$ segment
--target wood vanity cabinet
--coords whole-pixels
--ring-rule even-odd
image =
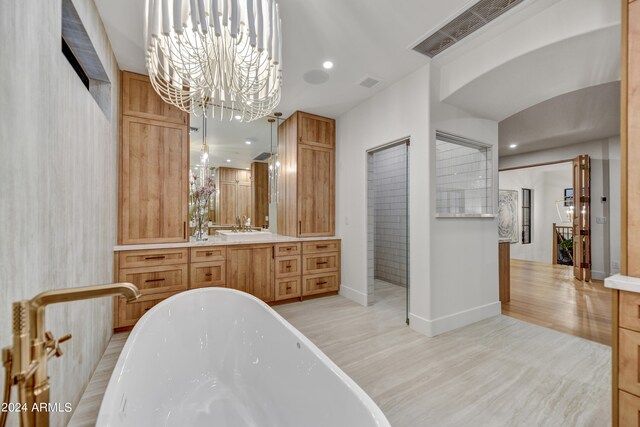
[[[275,300],[279,301],[294,298],[301,297],[302,283],[302,256],[301,243],[287,243],[285,244],[276,244],[274,249],[275,259]]]
[[[274,248],[273,244],[266,244],[262,245],[236,245],[227,247],[227,287],[247,292],[266,302],[274,301],[274,276],[273,272],[274,258]]]
[[[114,327],[116,331],[128,329],[147,311],[164,299],[186,290],[207,287],[226,287],[247,292],[269,303],[290,302],[307,297],[337,293],[340,283],[340,240],[315,241],[201,246],[186,248],[177,248],[134,250],[125,250],[115,253],[115,281],[131,282],[141,290],[141,296],[136,302],[128,302],[122,297],[115,297],[114,314]]]
[[[328,241],[305,242],[302,246],[303,253],[302,258],[303,267],[302,272],[302,296],[309,296],[338,291],[340,283],[340,261],[341,257],[339,240],[326,240]]]
[[[116,331],[133,326],[144,313],[161,301],[182,291],[189,289],[189,250],[185,248],[170,248],[166,249],[138,250],[116,252],[114,259],[115,266],[115,281],[132,283],[137,286],[141,294],[140,298],[134,302],[127,302],[123,297],[116,297],[114,305],[114,327]]]
[[[167,104],[156,94],[147,77],[123,71],[122,77],[121,116],[120,120],[119,171],[118,244],[162,243],[187,241],[189,166],[189,136],[188,115],[180,110]]]
[[[279,174],[278,201],[278,232],[284,235],[300,237],[310,237],[331,236],[335,235],[335,120],[302,112],[296,112],[279,126],[279,156],[283,173]]]
[[[189,281],[191,289],[206,287],[224,287],[226,283],[226,247],[222,246],[212,246],[214,247],[195,248],[191,248],[190,253],[190,279]]]
[[[250,171],[232,168],[224,168],[222,167],[218,169],[218,183],[219,195],[218,199],[219,225],[235,225],[237,217],[244,217],[251,218],[252,214],[252,184]]]
[[[628,426],[640,426],[640,354],[638,350],[640,346],[640,294],[632,292],[613,290],[614,316],[612,320],[614,330],[612,338],[613,356],[613,384],[614,404],[613,425]]]

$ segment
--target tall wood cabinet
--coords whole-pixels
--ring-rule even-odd
[[[252,225],[259,227],[268,227],[269,223],[267,219],[269,212],[269,176],[268,163],[253,162],[251,166],[252,194],[252,212],[251,216],[252,220]]]
[[[284,235],[302,237],[334,236],[335,232],[335,120],[301,112],[296,112],[279,126],[279,153],[281,169],[278,191],[278,233]]]
[[[622,0],[621,99],[621,225],[621,274],[626,276],[640,277],[640,170],[637,166],[640,162],[640,0]],[[640,426],[640,336],[640,294],[621,290],[613,290],[612,341],[612,426]]]
[[[219,225],[235,225],[237,217],[244,217],[251,218],[252,214],[252,188],[251,175],[250,171],[239,169],[221,167],[218,171],[218,184],[219,194],[218,201]]]
[[[147,77],[123,71],[122,80],[119,157],[119,214],[118,243],[123,244],[136,244],[187,241],[189,152],[188,114],[166,103],[156,94]]]

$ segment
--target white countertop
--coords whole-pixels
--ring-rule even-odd
[[[606,288],[621,290],[638,293],[640,293],[640,278],[617,274],[606,278],[605,277],[604,284]]]
[[[320,237],[300,238],[274,234],[268,238],[261,238],[253,240],[227,240],[219,236],[209,236],[208,240],[204,241],[195,241],[192,237],[189,242],[165,243],[144,244],[126,245],[118,245],[114,246],[114,251],[136,250],[159,249],[182,248],[210,246],[226,246],[235,245],[258,244],[297,242],[331,240],[340,240],[339,236],[325,237]]]

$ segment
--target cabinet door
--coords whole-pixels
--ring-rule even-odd
[[[161,97],[155,91],[148,77],[143,75],[127,72],[122,72],[122,114],[127,115],[159,120],[184,125],[188,125],[188,114],[178,108],[163,101]]]
[[[334,148],[335,144],[335,120],[300,112],[298,115],[298,128],[299,142],[303,144],[329,148]]]
[[[298,187],[297,209],[298,213],[298,237],[329,236],[334,235],[335,226],[334,217],[335,207],[334,158],[335,152],[331,149],[319,148],[315,146],[298,145],[298,167],[297,171],[298,177],[297,183]]]
[[[236,208],[237,194],[237,184],[234,182],[232,183],[220,181],[219,188],[219,225],[235,225],[238,212]]]
[[[189,151],[187,127],[128,116],[123,116],[123,123],[120,162],[120,244],[128,244],[169,242],[180,242],[188,240],[186,230],[188,214],[188,171]]]
[[[252,207],[251,198],[252,193],[251,188],[251,182],[247,183],[239,182],[237,186],[236,192],[237,196],[237,213],[240,218],[244,216],[251,219],[252,212],[251,205]],[[252,226],[257,222],[252,217]]]
[[[271,245],[252,245],[250,246],[229,247],[227,250],[227,287],[243,291],[251,294],[265,301],[274,301],[273,249]]]

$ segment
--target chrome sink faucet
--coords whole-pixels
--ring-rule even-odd
[[[49,417],[48,410],[50,386],[47,370],[47,362],[52,356],[60,357],[63,353],[59,344],[71,339],[71,335],[66,335],[56,340],[52,333],[45,330],[45,307],[50,304],[82,300],[117,295],[121,295],[129,301],[136,300],[140,295],[137,287],[130,283],[116,283],[63,289],[42,292],[30,300],[22,300],[13,303],[13,345],[2,350],[2,358],[5,371],[4,403],[10,402],[11,385],[17,386],[19,404],[27,409],[20,412],[20,427],[49,427]],[[0,427],[4,427],[7,420],[7,412],[0,413]]]

